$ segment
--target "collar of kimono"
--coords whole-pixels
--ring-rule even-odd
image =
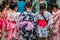
[[[28,12],[33,12],[31,10],[27,9]]]

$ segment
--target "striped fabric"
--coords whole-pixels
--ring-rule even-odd
[[[52,40],[60,40],[60,11],[59,9],[56,13],[52,14],[54,22],[53,20],[53,31],[56,35],[53,36],[49,39]]]

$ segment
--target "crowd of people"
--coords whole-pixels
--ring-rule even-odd
[[[0,4],[0,40],[60,40],[60,11],[59,6],[55,3],[50,3],[52,4],[48,6],[47,2],[42,0],[37,0],[33,2],[33,3],[28,1],[26,2],[22,0],[19,0],[19,2],[14,2],[2,1]]]

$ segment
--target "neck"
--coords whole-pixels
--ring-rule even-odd
[[[32,9],[28,8],[27,11],[31,12],[31,10]]]
[[[16,12],[16,10],[12,10],[12,12]]]

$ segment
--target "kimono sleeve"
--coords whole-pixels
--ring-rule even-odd
[[[59,27],[60,25],[60,13],[58,14],[59,16],[59,21],[58,19],[59,23]]]
[[[49,12],[49,16],[48,19],[49,17],[48,22],[48,26],[51,30],[52,29],[53,19],[51,14]]]
[[[39,18],[37,14],[35,14],[34,17],[34,25],[37,26],[38,25],[37,22]]]
[[[19,22],[19,19],[20,13],[17,12],[15,15],[17,15],[15,17],[15,21],[18,22]]]
[[[9,12],[7,19],[8,20],[10,20],[12,18],[10,13]]]
[[[34,16],[34,22],[38,22],[37,21],[39,17],[38,18],[38,14],[37,12]]]

